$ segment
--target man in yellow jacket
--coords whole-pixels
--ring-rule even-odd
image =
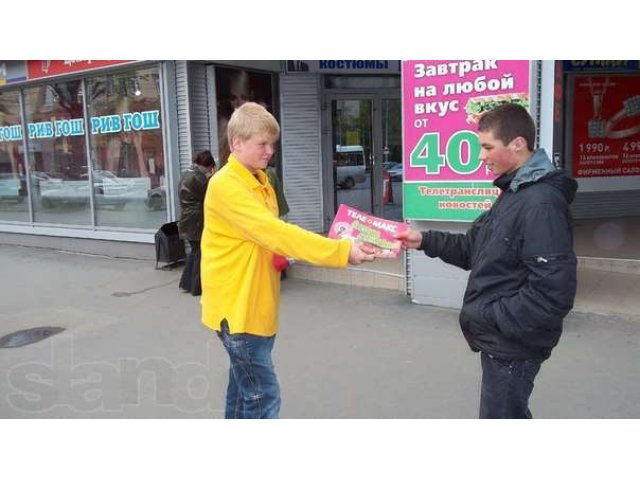
[[[201,244],[202,320],[205,325],[215,330],[230,358],[229,381],[226,398],[225,418],[278,418],[280,406],[280,391],[271,356],[277,330],[280,290],[280,275],[276,267],[280,256],[287,256],[328,267],[346,267],[348,263],[357,264],[374,259],[375,250],[347,240],[329,239],[280,220],[275,193],[263,171],[271,159],[280,131],[277,121],[265,108],[255,103],[245,103],[233,113],[227,127],[227,136],[231,150],[227,164],[210,180],[204,204],[205,220]]]

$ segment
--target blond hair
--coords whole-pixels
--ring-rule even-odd
[[[245,141],[255,135],[265,134],[277,137],[280,132],[280,128],[275,118],[262,106],[253,102],[247,102],[234,111],[227,125],[227,138],[230,146],[232,149],[232,142],[235,137]]]

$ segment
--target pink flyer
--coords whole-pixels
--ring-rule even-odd
[[[383,251],[377,257],[388,258],[396,258],[400,251],[402,243],[393,237],[394,234],[408,230],[408,225],[404,223],[388,220],[365,213],[347,205],[341,204],[335,217],[328,234],[329,238],[347,238],[357,240],[375,246]]]

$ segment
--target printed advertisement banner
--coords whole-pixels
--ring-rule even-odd
[[[613,75],[581,75],[574,78],[572,164],[572,173],[575,178],[640,175],[640,75],[617,76]]]
[[[370,74],[387,73],[400,73],[400,60],[286,60],[286,69],[287,73],[364,73]]]
[[[131,62],[131,60],[27,60],[28,75],[29,79],[36,79],[78,72],[99,68],[107,66]]]
[[[530,109],[530,61],[503,61],[499,60],[465,61],[402,61],[403,102],[403,167],[404,219],[424,220],[471,221],[492,205],[500,191],[491,184],[494,178],[480,162],[477,122],[484,113],[504,103],[516,103]]]

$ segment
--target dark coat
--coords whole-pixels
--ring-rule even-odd
[[[208,178],[200,170],[195,164],[192,167],[184,172],[181,179],[179,189],[179,195],[181,211],[178,226],[181,237],[190,241],[200,241],[203,229],[204,217],[204,201],[208,182]]]
[[[423,233],[422,249],[431,257],[440,257],[443,261],[471,271],[460,314],[460,327],[472,350],[485,352],[506,359],[547,359],[559,339],[562,331],[563,319],[572,308],[576,289],[576,259],[573,249],[573,236],[569,206],[575,195],[577,183],[560,170],[556,170],[543,150],[538,150],[517,172],[497,178],[493,183],[503,191],[492,208],[480,216],[464,235],[432,231]]]

